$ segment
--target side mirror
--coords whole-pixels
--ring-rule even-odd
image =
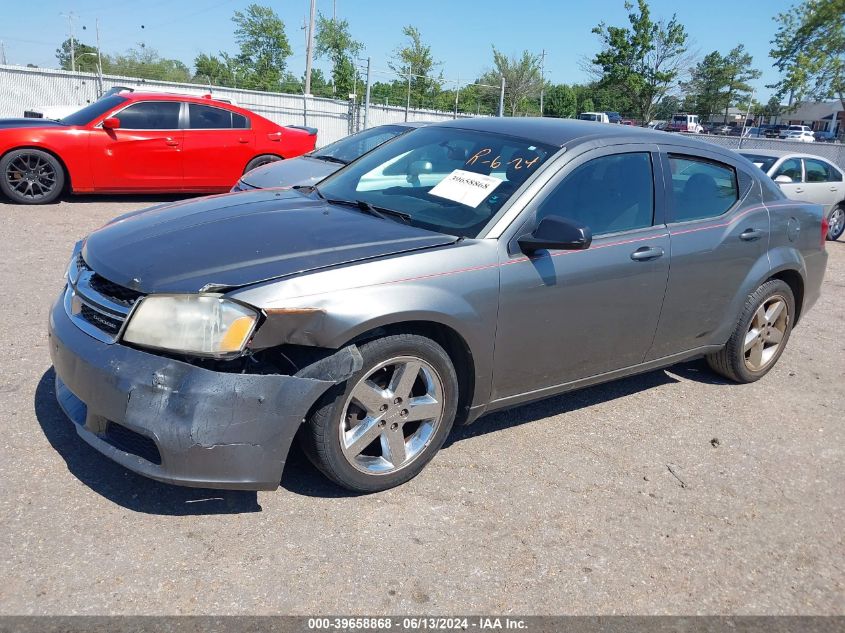
[[[527,254],[543,249],[574,250],[581,250],[589,248],[592,240],[592,234],[589,227],[578,224],[564,218],[556,216],[547,216],[541,220],[533,233],[518,238],[518,242],[522,251]]]
[[[433,164],[429,161],[420,160],[411,162],[408,168],[408,175],[413,178],[418,178],[420,175],[432,173],[433,169]]]
[[[109,117],[104,119],[102,124],[104,129],[112,130],[120,128],[120,119],[116,117]]]
[[[786,175],[782,174],[780,175],[779,175],[774,178],[774,182],[781,184],[788,184],[793,183],[793,179]]]

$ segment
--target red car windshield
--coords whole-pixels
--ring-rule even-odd
[[[127,100],[125,98],[117,95],[111,95],[100,99],[86,106],[70,115],[59,120],[63,124],[71,126],[79,126],[86,125]]]

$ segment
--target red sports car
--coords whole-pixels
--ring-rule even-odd
[[[24,204],[52,203],[65,190],[75,193],[208,192],[227,192],[243,173],[268,162],[297,156],[315,149],[316,132],[313,128],[283,127],[244,109],[208,98],[177,95],[131,93],[109,95],[58,121],[39,119],[0,119],[0,190],[14,202]]]

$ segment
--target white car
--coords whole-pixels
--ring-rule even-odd
[[[760,150],[745,150],[739,153],[765,172],[776,182],[788,198],[823,205],[829,226],[827,237],[830,240],[837,240],[845,230],[845,175],[841,169],[826,159],[818,156],[775,150]]]
[[[593,121],[597,122],[608,123],[610,122],[609,118],[607,114],[603,112],[584,112],[578,115],[578,119],[581,120]]]
[[[782,139],[800,142],[815,142],[814,132],[808,126],[800,125],[790,125],[789,127],[782,130],[779,135],[779,138]]]

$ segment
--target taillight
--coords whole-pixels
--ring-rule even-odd
[[[823,215],[821,222],[821,248],[824,250],[826,247],[827,236],[829,228],[829,223],[826,215]]]

